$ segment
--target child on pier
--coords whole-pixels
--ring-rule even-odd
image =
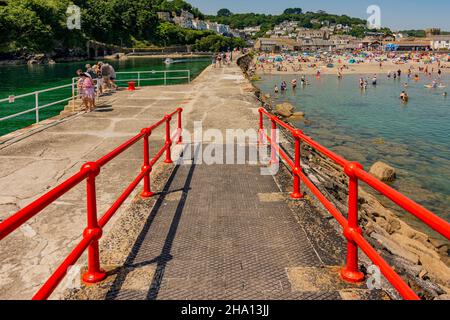
[[[93,81],[86,73],[83,73],[79,76],[82,80],[82,95],[83,103],[86,107],[87,112],[88,111],[93,111],[95,108],[95,89]]]

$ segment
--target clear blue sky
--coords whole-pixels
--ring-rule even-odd
[[[368,6],[374,4],[379,5],[381,9],[382,19],[382,25],[395,29],[421,29],[429,27],[439,27],[444,30],[450,31],[450,0],[343,0],[310,0],[306,1],[300,0],[197,0],[185,0],[207,14],[215,14],[220,8],[227,8],[236,13],[245,13],[249,12],[279,14],[286,8],[293,7],[299,7],[306,11],[311,11],[324,10],[330,13],[343,14],[366,19],[368,16],[366,12]]]

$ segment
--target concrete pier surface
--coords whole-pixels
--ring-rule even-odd
[[[272,176],[261,176],[259,166],[251,163],[236,165],[167,165],[159,163],[153,174],[166,171],[172,176],[155,183],[157,194],[147,207],[139,212],[141,225],[135,230],[121,230],[130,247],[116,252],[120,257],[110,264],[133,271],[109,280],[108,289],[100,298],[117,299],[286,299],[339,299],[353,296],[344,290],[358,287],[347,285],[339,279],[338,268],[343,256],[332,259],[321,256],[315,248],[318,244],[295,218],[289,207],[287,197],[280,189]],[[94,112],[75,117],[0,149],[0,219],[4,219],[25,206],[79,170],[85,162],[96,160],[179,106],[183,108],[183,127],[193,133],[194,121],[202,121],[203,129],[216,129],[225,134],[226,129],[258,129],[257,101],[239,67],[234,65],[221,68],[209,67],[191,84],[162,87],[145,87],[133,92],[120,91],[110,97]],[[0,299],[29,299],[33,295],[79,241],[86,224],[85,185],[84,182],[62,197],[0,243]],[[97,179],[97,198],[99,217],[103,214],[140,171],[143,157],[140,142],[108,164]],[[104,230],[105,238],[111,240],[115,224],[126,219],[133,198],[141,190],[136,190]],[[153,133],[150,139],[150,149],[152,154],[164,144],[164,127]],[[107,245],[102,247],[102,254],[115,245]],[[188,142],[176,150],[192,147]],[[204,140],[203,145],[216,142]],[[247,148],[256,142],[248,141]]]

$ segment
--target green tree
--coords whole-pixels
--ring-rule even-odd
[[[196,41],[195,46],[194,44],[193,49],[197,51],[214,52],[219,52],[223,51],[230,50],[236,47],[246,47],[246,42],[239,38],[230,38],[219,35],[210,35],[200,39]]]
[[[291,14],[295,14],[299,15],[303,13],[303,10],[300,8],[289,8],[285,10],[284,10],[283,14],[287,15]]]
[[[217,16],[220,17],[228,17],[233,15],[233,14],[229,9],[223,8],[224,9],[220,9],[217,13]]]

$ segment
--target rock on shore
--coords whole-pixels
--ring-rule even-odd
[[[385,163],[380,161],[379,161],[374,164],[373,164],[368,172],[378,179],[384,182],[393,182],[396,178],[396,170],[392,167]]]
[[[284,103],[276,105],[275,112],[277,114],[283,117],[285,117],[287,118],[293,115],[294,113],[295,107],[291,104],[287,102]]]

